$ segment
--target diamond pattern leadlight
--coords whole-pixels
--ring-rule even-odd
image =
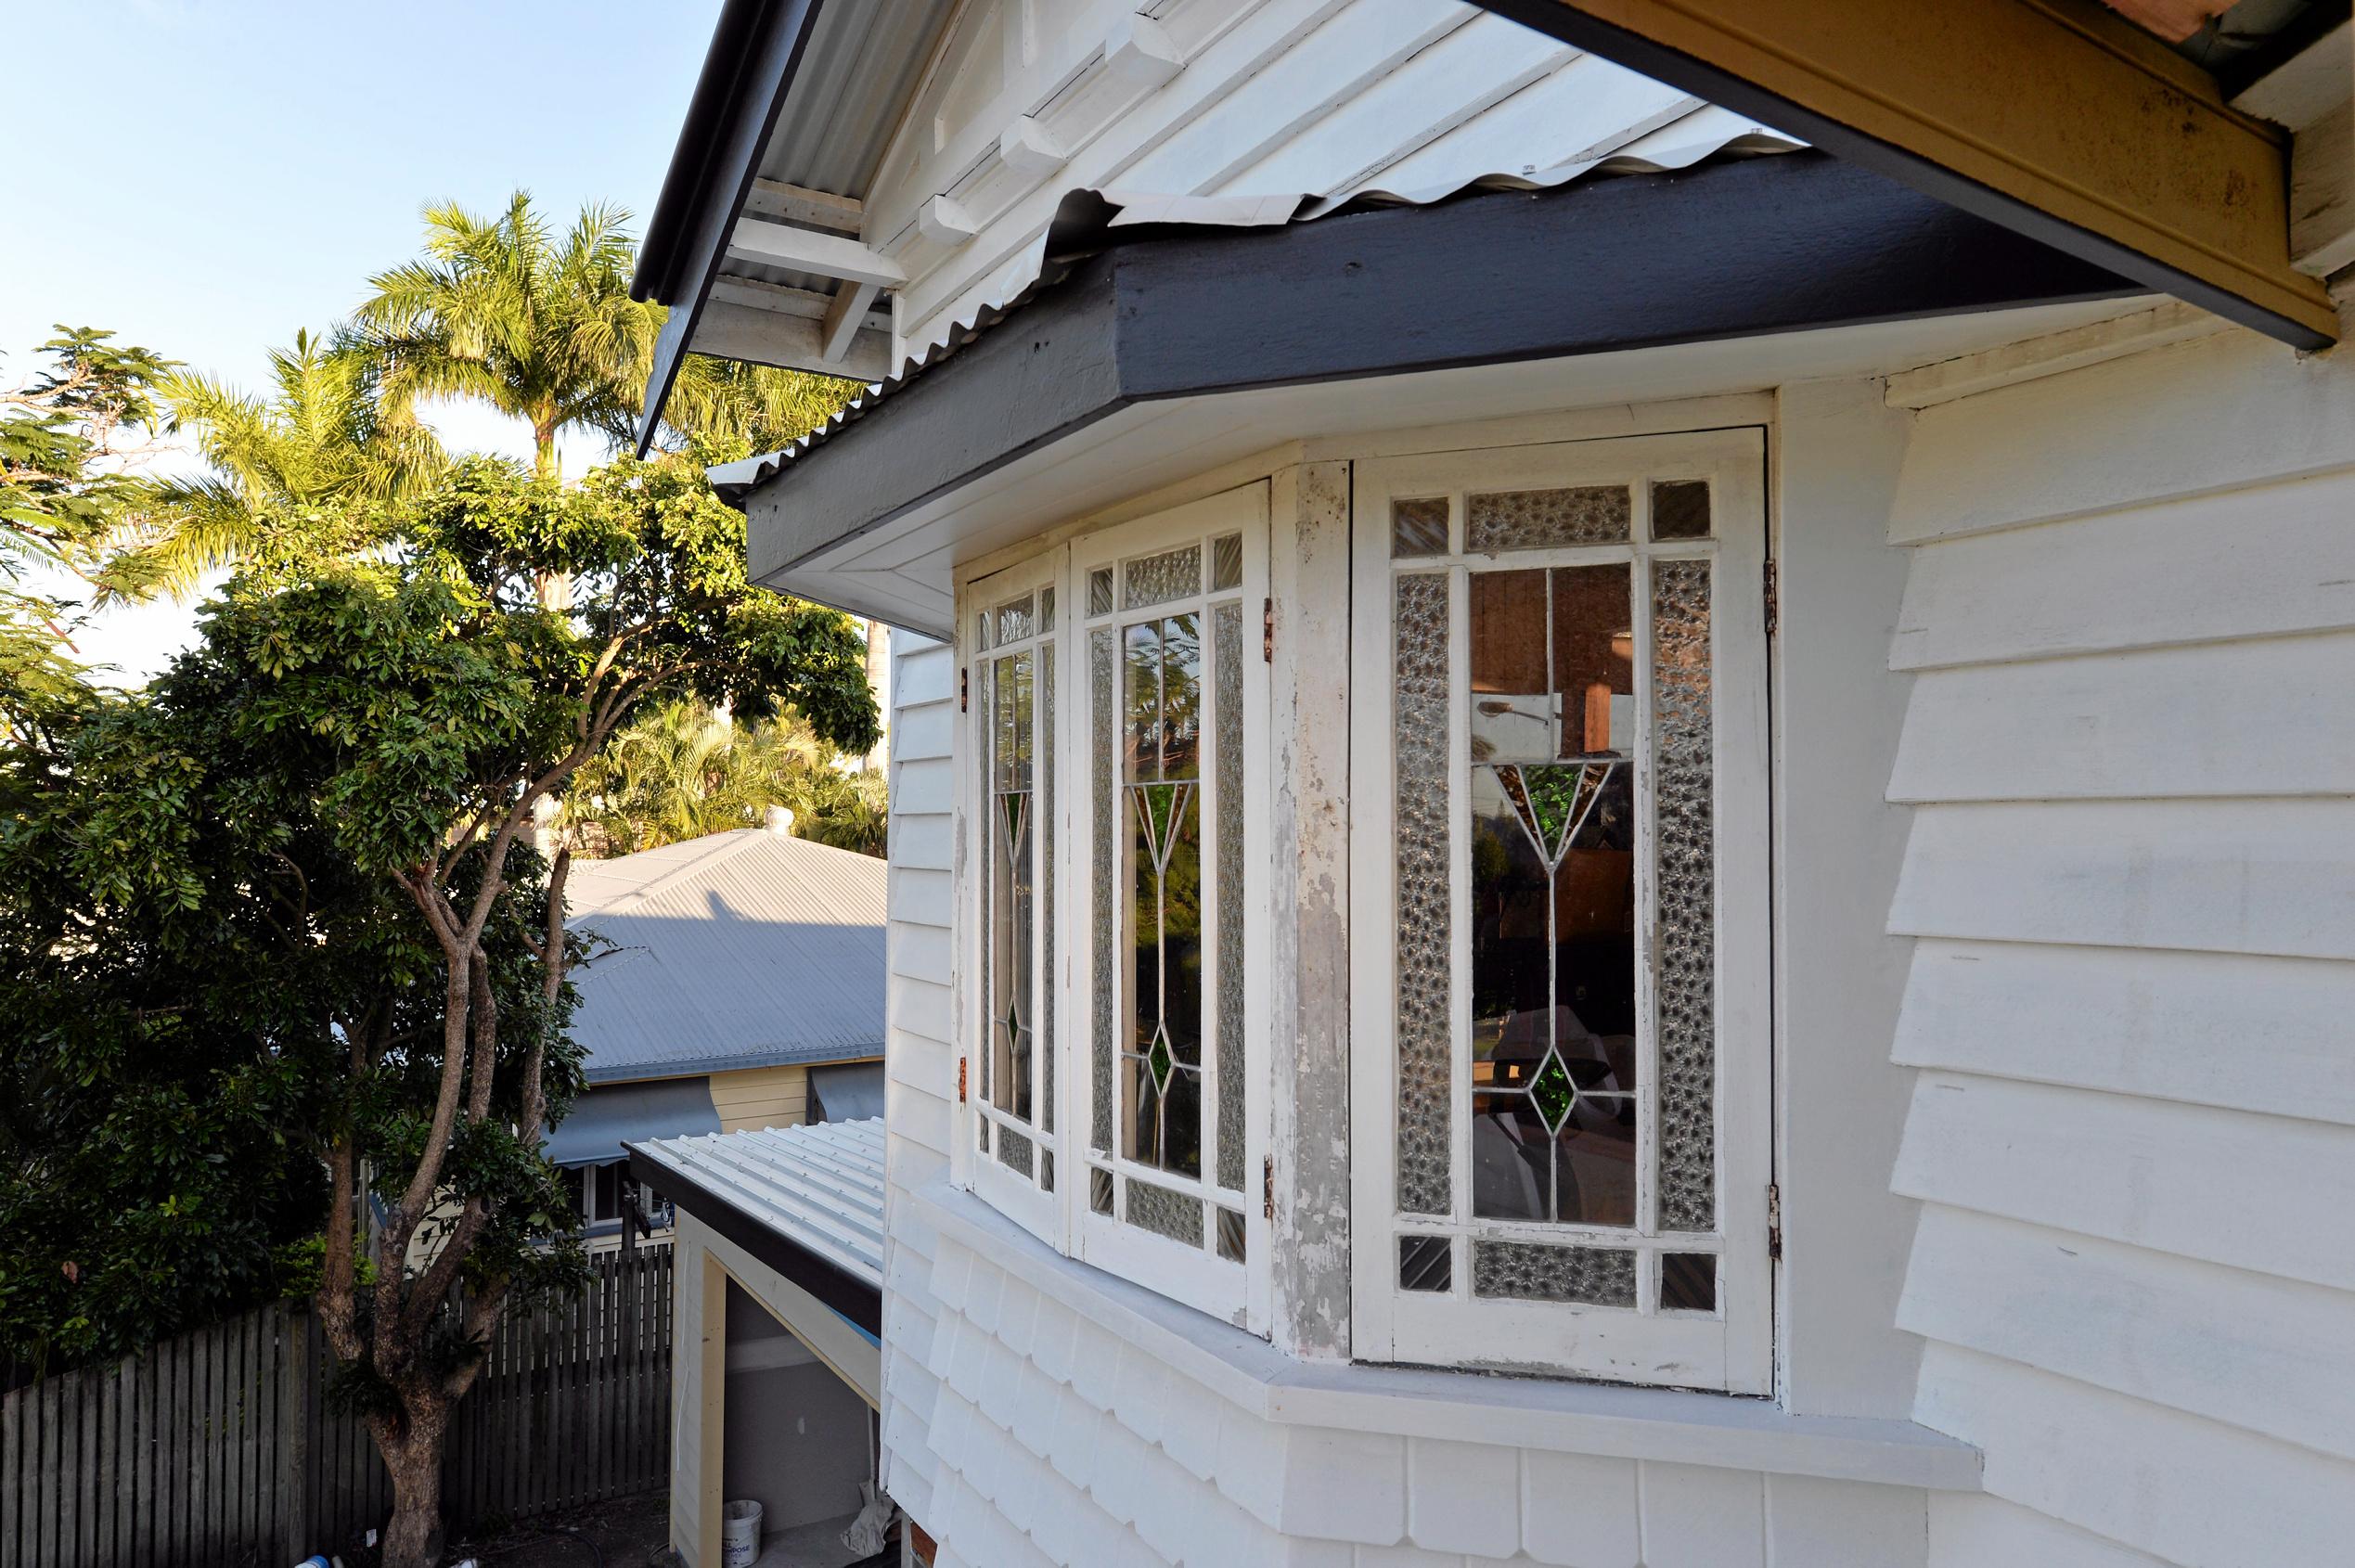
[[[1558,870],[1564,857],[1585,827],[1604,792],[1615,763],[1591,762],[1570,765],[1506,765],[1496,767],[1497,778],[1550,870]]]
[[[1175,1059],[1170,1048],[1166,1029],[1157,1025],[1146,1059],[1156,1091],[1166,1096],[1170,1076],[1175,1065]]]
[[[1576,1100],[1576,1088],[1559,1054],[1551,1051],[1529,1085],[1528,1091],[1549,1135],[1558,1135]]]

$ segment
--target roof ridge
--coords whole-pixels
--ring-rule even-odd
[[[768,836],[766,829],[747,828],[703,835],[681,842],[701,843],[710,841],[736,841],[715,843],[710,851],[693,855],[646,883],[617,895],[612,902],[592,911],[586,911],[581,918],[611,913],[630,903],[643,900],[669,888],[690,874],[740,853],[749,837]],[[623,855],[614,860],[630,858]]]

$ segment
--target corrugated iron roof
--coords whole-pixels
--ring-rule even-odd
[[[879,1118],[633,1143],[633,1150],[847,1274],[880,1289],[882,1284],[885,1149],[884,1122]]]
[[[587,1049],[588,1081],[598,1083],[880,1056],[884,1035],[886,864],[878,858],[758,829],[744,829],[609,860],[575,862],[567,887],[572,927],[601,938],[606,949],[573,974],[582,997],[573,1034]]]

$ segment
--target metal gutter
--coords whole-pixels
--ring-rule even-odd
[[[631,297],[672,307],[657,344],[637,438],[641,456],[651,444],[667,397],[725,252],[727,235],[750,188],[818,15],[822,0],[726,0],[641,246]]]

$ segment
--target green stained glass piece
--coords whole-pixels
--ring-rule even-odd
[[[1163,783],[1144,786],[1142,790],[1151,838],[1157,860],[1165,858],[1171,824],[1176,815],[1177,786]]]
[[[1165,1029],[1157,1025],[1147,1057],[1147,1062],[1157,1090],[1165,1095],[1173,1069],[1174,1061]]]
[[[1550,1135],[1558,1135],[1576,1099],[1576,1086],[1558,1054],[1549,1050],[1547,1058],[1530,1083],[1528,1092]]]
[[[1521,787],[1517,802],[1534,822],[1541,850],[1550,864],[1558,864],[1597,796],[1607,771],[1607,765],[1528,765],[1519,769]]]

